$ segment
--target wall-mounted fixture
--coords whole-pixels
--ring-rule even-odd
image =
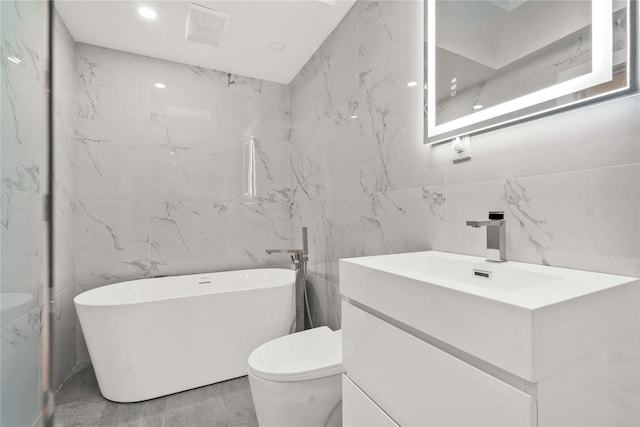
[[[516,7],[502,7],[500,3],[488,0],[466,1],[426,0],[425,4],[426,64],[425,80],[431,88],[426,95],[426,104],[431,106],[425,114],[425,143],[447,141],[457,136],[472,134],[547,114],[638,91],[637,41],[634,36],[638,18],[637,1],[590,0],[568,1],[556,0],[519,2]]]
[[[245,197],[252,198],[257,195],[256,178],[256,138],[252,135],[249,140],[243,144],[243,193]]]
[[[456,163],[467,160],[471,159],[471,137],[468,135],[463,135],[465,136],[455,137],[452,141],[452,147],[454,155],[453,162]]]
[[[186,40],[214,47],[218,47],[222,41],[224,35],[228,30],[230,15],[202,6],[190,2],[188,6],[185,35]]]

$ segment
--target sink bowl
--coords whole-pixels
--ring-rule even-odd
[[[489,295],[494,292],[512,292],[535,286],[539,286],[563,280],[566,276],[542,272],[534,266],[521,263],[499,263],[483,260],[478,258],[437,252],[420,252],[395,255],[371,257],[348,260],[379,269],[408,277],[415,277],[424,281],[434,282],[455,289]]]
[[[530,382],[536,382],[547,377],[556,371],[636,332],[640,327],[638,279],[629,277],[514,262],[493,263],[478,257],[432,251],[344,259],[340,261],[340,293],[351,302],[382,315],[417,333],[451,345],[455,348]]]

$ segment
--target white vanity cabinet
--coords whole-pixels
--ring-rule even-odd
[[[539,426],[543,427],[640,426],[640,282],[633,278],[512,262],[488,263],[481,258],[436,252],[421,252],[340,260],[340,292],[342,297],[343,376],[343,422],[345,427],[366,426],[438,427],[451,426]],[[481,271],[491,279],[475,277],[473,271]]]
[[[425,342],[348,303],[343,303],[343,361],[348,379],[354,382],[376,405],[369,406],[352,403],[349,392],[345,394],[343,404],[345,409],[344,426],[366,425],[353,422],[359,418],[349,414],[352,404],[369,413],[383,412],[400,426],[500,426],[511,427],[536,425],[536,404],[532,397]]]
[[[342,380],[343,406],[343,426],[358,427],[398,427],[398,425],[374,402],[357,386],[343,373]],[[344,405],[345,401],[348,404]]]

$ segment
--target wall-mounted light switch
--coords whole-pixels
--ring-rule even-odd
[[[471,140],[469,135],[464,135],[466,136],[457,137],[452,140],[453,158],[454,163],[471,159]]]

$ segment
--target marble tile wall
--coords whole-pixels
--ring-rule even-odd
[[[76,361],[75,339],[76,335],[76,318],[73,299],[77,293],[76,268],[75,216],[76,196],[76,182],[73,171],[75,160],[75,91],[76,87],[75,70],[75,43],[62,19],[54,8],[53,49],[53,121],[54,144],[53,150],[54,162],[54,261],[54,283],[52,312],[53,340],[53,375],[51,389],[57,390],[74,366]]]
[[[484,219],[488,210],[505,210],[508,226],[508,257],[513,260],[634,276],[640,276],[640,99],[638,95],[602,103],[472,137],[472,160],[455,164],[450,144],[423,146],[421,92],[423,82],[422,1],[359,1],[290,84],[291,134],[290,178],[292,195],[291,225],[292,241],[299,242],[299,227],[309,226],[311,249],[308,281],[311,285],[312,311],[316,323],[340,327],[338,258],[431,249],[485,256],[485,232],[464,226],[467,219]],[[417,86],[407,87],[409,81],[417,81]]]
[[[2,94],[1,116],[0,181],[0,300],[1,304],[0,337],[0,425],[32,426],[41,414],[41,335],[43,324],[43,305],[46,301],[43,292],[48,282],[45,253],[47,229],[42,217],[44,196],[48,189],[46,162],[48,151],[47,107],[48,37],[48,3],[43,1],[27,2],[0,2],[1,55],[0,59],[1,75],[0,90]]]
[[[267,247],[283,248],[289,245],[290,198],[288,169],[289,155],[289,86],[77,43],[75,52],[76,96],[73,172],[76,184],[73,217],[75,222],[76,278],[80,291],[128,279],[209,271],[288,265],[288,257],[264,254]],[[245,197],[248,141],[254,135],[256,194]],[[83,361],[87,357],[80,334],[78,340],[78,358]],[[153,85],[162,82],[167,87],[160,89]]]
[[[446,214],[444,185],[445,169],[437,157],[441,153],[426,149],[422,143],[422,126],[421,93],[422,81],[421,2],[386,1],[381,2],[359,1],[290,84],[291,110],[291,143],[292,239],[296,241],[301,226],[309,226],[310,254],[308,281],[311,285],[312,313],[315,324],[326,324],[334,328],[340,327],[340,305],[338,293],[338,259],[347,257],[430,249],[436,239],[444,239]],[[406,86],[411,80],[419,83],[414,87]]]

